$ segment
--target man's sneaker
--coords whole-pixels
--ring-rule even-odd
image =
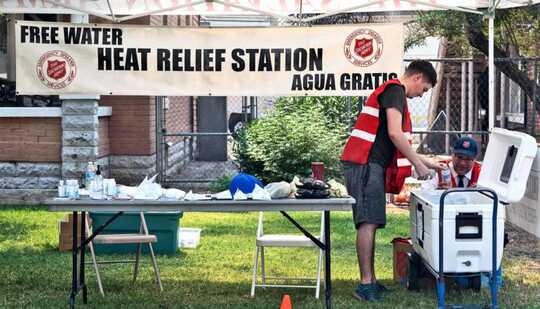
[[[382,300],[378,293],[377,286],[376,284],[359,284],[353,295],[354,295],[354,297],[360,300],[371,301],[377,302]]]
[[[377,290],[377,292],[381,293],[384,292],[389,292],[390,290],[385,286],[378,281],[375,282],[375,283]]]

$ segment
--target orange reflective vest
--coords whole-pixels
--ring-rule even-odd
[[[359,115],[341,156],[341,160],[358,164],[365,164],[368,162],[369,154],[374,143],[379,125],[379,105],[378,96],[385,90],[388,85],[393,84],[401,85],[400,80],[394,79],[386,82],[376,89],[369,97]],[[386,169],[385,191],[388,193],[399,193],[407,177],[411,176],[411,163],[396,149],[393,160]],[[403,117],[402,130],[411,144],[412,138],[412,126],[406,98],[403,107]]]

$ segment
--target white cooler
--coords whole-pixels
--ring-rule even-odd
[[[489,272],[492,267],[492,234],[493,200],[477,192],[462,192],[449,194],[445,200],[443,229],[444,257],[444,272],[460,273],[479,272]],[[412,192],[410,213],[413,244],[415,250],[435,270],[439,270],[439,261],[438,257],[439,247],[439,203],[441,195],[444,191],[440,190],[432,191],[425,190]],[[503,249],[504,225],[504,209],[500,204],[497,210],[497,265],[500,265]]]
[[[447,195],[444,201],[443,228],[443,273],[464,273],[487,272],[492,271],[492,251],[493,235],[492,228],[494,204],[493,199],[479,192],[459,192],[460,189],[455,189]],[[505,203],[519,201],[524,195],[527,180],[537,149],[536,139],[526,134],[498,128],[494,128],[491,133],[478,184],[478,189],[491,189],[496,193],[500,202]],[[439,224],[440,198],[445,190],[421,190],[411,192],[411,206],[410,210],[411,232],[414,249],[434,271],[439,271]],[[499,203],[497,210],[497,239],[496,248],[497,256],[496,263],[498,268],[501,262],[503,249],[505,213],[504,205]]]

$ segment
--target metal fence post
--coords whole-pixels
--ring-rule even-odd
[[[469,68],[468,72],[469,76],[468,83],[468,130],[473,132],[474,128],[473,129],[474,121],[474,92],[473,94],[474,86],[474,63],[473,61],[469,61],[468,66],[469,64]]]
[[[445,111],[446,115],[445,128],[446,131],[450,131],[450,82],[450,78],[448,75],[446,78],[446,82],[445,103]],[[450,138],[449,134],[445,134],[445,150],[446,154],[450,153],[449,148],[450,150]]]
[[[467,129],[466,126],[466,88],[467,84],[466,83],[466,79],[467,67],[466,62],[462,62],[461,65],[461,112],[460,127],[461,131],[465,131]]]
[[[257,118],[255,116],[255,97],[251,96],[249,97],[250,105],[250,112],[252,119],[253,119]]]
[[[190,102],[190,110],[189,108],[190,114],[191,128],[191,132],[195,132],[196,130],[195,111],[195,107],[197,103],[198,97],[196,98],[192,96]],[[193,161],[194,159],[194,154],[193,156],[194,148],[194,140],[192,136],[188,136],[189,144],[189,161]]]
[[[537,126],[536,121],[536,112],[537,114],[536,108],[536,104],[537,86],[537,82],[540,78],[539,74],[538,73],[538,60],[534,60],[533,74],[534,84],[533,93],[533,97],[531,101],[532,103],[531,114],[532,112],[532,120],[531,135],[535,137],[536,137],[536,130]]]
[[[501,83],[500,92],[500,127],[504,129],[506,125],[505,120],[506,107],[505,106],[507,102],[507,95],[508,81],[506,76],[504,73],[500,72],[500,76],[501,80],[500,85]],[[509,104],[509,99],[508,102]]]
[[[162,146],[163,142],[162,125],[162,101],[160,96],[155,96],[155,119],[156,141],[156,173],[158,174],[157,178],[159,183],[163,183],[163,165],[162,167],[163,159],[163,150]]]

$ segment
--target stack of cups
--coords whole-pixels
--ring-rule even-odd
[[[76,179],[68,179],[67,181],[66,179],[66,184],[65,188],[67,197],[71,199],[78,199],[79,197],[79,187],[78,180]]]
[[[64,180],[60,180],[59,182],[58,189],[58,197],[63,198],[67,197],[66,190],[66,186]]]
[[[117,195],[117,191],[115,179],[113,178],[109,179],[104,179],[103,184],[104,194],[107,198],[111,198]]]

